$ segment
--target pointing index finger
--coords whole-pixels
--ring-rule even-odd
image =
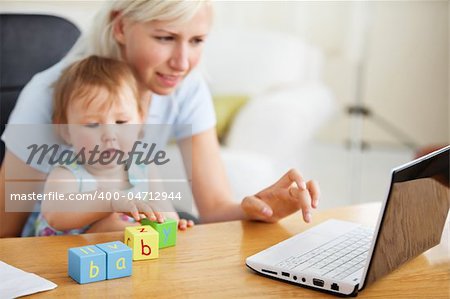
[[[295,169],[290,169],[276,184],[283,188],[287,188],[288,187],[294,182],[296,183],[299,189],[304,190],[306,189],[306,183],[305,183],[303,178],[299,172]]]

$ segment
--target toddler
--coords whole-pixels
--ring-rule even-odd
[[[114,198],[114,194],[123,195],[127,194],[136,187],[135,178],[146,178],[146,167],[132,163],[130,168],[114,160],[103,164],[101,159],[127,154],[139,137],[147,108],[142,107],[137,83],[132,72],[125,62],[96,56],[92,56],[74,63],[64,70],[61,76],[54,86],[54,109],[52,119],[59,135],[77,158],[76,162],[59,165],[48,174],[44,189],[44,193],[54,192],[63,193],[67,198],[79,194],[101,194]],[[34,224],[34,235],[40,236],[47,235],[78,234],[88,232],[100,232],[121,230],[128,226],[137,225],[142,213],[151,220],[164,221],[164,215],[178,219],[178,215],[174,212],[160,213],[147,202],[120,200],[97,200],[93,202],[70,202],[71,206],[77,205],[77,212],[68,212],[52,211],[51,205],[55,203],[43,201],[42,210]],[[112,211],[129,212],[126,214],[115,212],[102,212],[112,204]],[[90,207],[88,212],[81,212],[80,208]],[[85,156],[77,155],[82,152]]]

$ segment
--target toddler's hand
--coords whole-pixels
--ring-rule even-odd
[[[92,225],[91,226],[87,232],[89,233],[108,232],[119,231],[123,231],[126,227],[139,225],[139,223],[136,223],[130,222],[122,218],[120,213],[111,213],[110,215],[96,222]]]
[[[186,229],[194,226],[195,224],[192,220],[180,219],[178,223],[178,229],[181,230],[186,230]]]
[[[166,218],[177,220],[178,222],[178,229],[181,230],[186,230],[186,229],[194,226],[195,224],[192,220],[180,219],[177,212],[164,212],[162,213],[161,213],[164,219],[168,219]]]
[[[164,222],[165,219],[162,212],[165,211],[170,211],[174,209],[171,206],[165,203],[146,200],[136,200],[138,199],[128,200],[126,196],[117,200],[111,200],[111,210],[114,212],[120,212],[129,214],[137,222],[141,220],[140,214],[144,214],[149,220],[153,221]]]
[[[163,214],[163,217],[173,219],[178,220],[178,229],[181,230],[186,230],[186,229],[194,226],[195,224],[192,220],[182,219],[180,219],[178,213],[174,212],[165,212],[161,214]]]

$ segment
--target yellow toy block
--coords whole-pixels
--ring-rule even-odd
[[[132,226],[125,228],[124,239],[124,243],[132,249],[133,253],[133,260],[139,260],[154,259],[158,258],[159,252],[159,233],[150,226]]]

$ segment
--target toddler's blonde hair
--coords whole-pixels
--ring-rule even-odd
[[[122,104],[118,102],[123,100],[122,93],[123,89],[127,87],[131,89],[133,97],[130,101],[132,105],[136,105],[137,110],[141,116],[144,114],[139,95],[138,84],[131,70],[125,62],[120,61],[113,59],[93,56],[77,61],[64,70],[58,80],[54,85],[53,110],[52,120],[54,124],[68,124],[67,112],[70,106],[76,102],[83,101],[82,105],[88,109],[101,88],[105,90],[111,95],[100,104],[97,98],[95,105],[100,108],[99,114],[110,109],[114,104]]]

